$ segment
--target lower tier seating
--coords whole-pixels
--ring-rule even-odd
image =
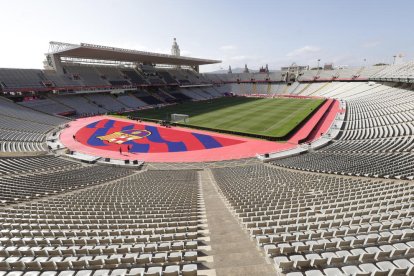
[[[193,276],[197,275],[199,211],[198,202],[198,180],[196,171],[149,171],[133,175],[110,184],[106,184],[62,195],[23,204],[0,208],[0,274],[27,275],[74,275],[138,275]],[[79,181],[75,179],[70,182],[74,185]]]
[[[273,262],[278,272],[291,276],[308,275],[322,276],[331,275],[412,275],[414,264],[414,187],[411,182],[375,180],[341,176],[333,176],[291,171],[264,165],[217,168],[212,170],[219,189],[235,215],[243,226],[249,231],[251,236]]]

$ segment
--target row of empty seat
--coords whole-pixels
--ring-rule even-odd
[[[69,190],[102,183],[122,177],[132,173],[129,169],[95,166],[82,166],[69,164],[55,157],[56,164],[51,164],[49,168],[45,169],[36,169],[30,171],[24,171],[30,167],[20,169],[23,174],[18,174],[17,171],[12,174],[8,174],[0,176],[0,186],[2,191],[0,195],[0,200],[2,204],[7,204],[27,200],[35,199],[40,197],[67,191]],[[9,158],[6,162],[12,162]]]
[[[0,271],[23,274],[31,272],[35,275],[117,275],[192,276],[197,274],[200,214],[199,205],[198,179],[196,171],[149,171],[132,175],[115,182],[19,205],[7,206],[0,209]],[[79,185],[79,179],[67,179],[69,186]],[[103,176],[102,172],[89,170],[88,175]],[[120,178],[114,174],[114,168],[110,168],[115,178]]]
[[[410,275],[414,265],[410,260],[414,255],[414,243],[413,198],[414,185],[406,182],[394,182],[348,177],[295,172],[264,165],[227,168],[217,168],[212,170],[219,189],[235,215],[274,264],[279,273],[291,275]]]
[[[20,106],[3,98],[0,98],[0,153],[31,152],[44,152],[48,150],[45,143],[46,133],[51,131],[57,127],[66,123],[70,120],[49,115]]]

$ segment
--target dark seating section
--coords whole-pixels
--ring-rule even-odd
[[[175,98],[179,100],[184,101],[192,100],[192,98],[182,93],[178,90],[170,90],[169,93],[170,94],[175,97]]]
[[[135,71],[131,69],[132,70],[121,70],[121,72],[125,74],[127,78],[129,78],[132,84],[148,84],[142,76]]]
[[[69,122],[69,120],[64,119],[42,113],[17,105],[10,101],[0,98],[0,152],[41,152],[46,151],[45,141],[47,132],[51,131],[58,126]]]
[[[159,71],[158,73],[160,77],[162,77],[167,84],[178,84],[176,80],[171,76],[169,72],[165,71]]]
[[[12,69],[0,68],[0,87],[7,88],[44,88],[46,87],[44,83],[46,79],[42,71],[37,69]]]
[[[22,102],[18,104],[38,111],[52,115],[57,115],[72,114],[76,111],[74,109],[48,98],[43,98],[45,99],[38,99]]]
[[[133,95],[136,97],[140,100],[150,105],[156,105],[164,103],[148,93],[149,92],[143,91],[138,91]]]

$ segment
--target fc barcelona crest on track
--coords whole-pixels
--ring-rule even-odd
[[[98,136],[97,138],[103,141],[106,141],[110,143],[118,144],[122,144],[129,141],[142,139],[152,134],[150,133],[152,132],[145,130],[141,130],[134,129],[130,130],[126,130],[117,132],[103,136]]]

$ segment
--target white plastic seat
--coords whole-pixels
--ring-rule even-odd
[[[289,270],[293,268],[294,266],[294,261],[289,260],[288,258],[283,256],[281,256],[273,258],[275,264],[277,268],[279,268],[283,270]]]
[[[323,270],[326,276],[341,276],[346,275],[338,268],[327,268]]]
[[[65,270],[67,271],[63,271],[58,274],[58,276],[71,276],[75,275],[76,272],[75,271]]]
[[[7,272],[7,276],[19,276],[23,275],[24,272],[22,271],[12,271],[8,273]]]
[[[80,270],[74,275],[77,276],[88,276],[92,275],[93,271],[91,270]]]
[[[127,274],[128,270],[126,269],[114,269],[111,273],[110,275],[113,276],[123,276]]]
[[[305,275],[308,276],[325,276],[324,273],[323,273],[319,270],[307,270],[309,271],[305,271]]]
[[[341,267],[341,270],[347,275],[354,275],[358,273],[363,272],[356,266],[350,265],[352,266],[347,266]]]
[[[98,269],[100,270],[96,270],[93,274],[93,276],[106,276],[110,275],[110,270],[106,269]]]
[[[149,267],[147,271],[144,275],[147,276],[161,276],[162,274],[162,267]]]
[[[383,271],[389,271],[390,273],[390,275],[406,275],[408,271],[408,268],[401,268],[396,266],[396,265],[389,261],[384,261],[382,262],[377,262],[376,265],[377,266]]]
[[[378,267],[372,263],[365,263],[358,266],[363,272],[367,272],[371,274],[371,275],[380,276],[387,276],[389,272],[390,271],[384,271],[382,270]]]
[[[302,255],[291,255],[289,258],[290,260],[294,262],[294,266],[299,268],[304,269],[309,268],[311,265],[311,260],[309,260],[305,259]]]
[[[41,273],[41,276],[55,276],[59,273],[56,271],[45,271]]]
[[[145,268],[134,268],[130,270],[128,274],[132,275],[136,275],[143,276],[145,272]]]
[[[197,251],[188,251],[184,253],[184,261],[191,261],[189,262],[197,261],[198,255]]]
[[[289,272],[291,273],[287,273],[286,276],[303,276],[303,273],[301,272]]]
[[[177,265],[173,265],[171,266],[166,266],[166,267],[163,273],[163,276],[178,276],[180,271],[180,267]]]
[[[22,275],[25,276],[36,276],[40,275],[41,272],[39,271],[30,271],[26,272]]]

